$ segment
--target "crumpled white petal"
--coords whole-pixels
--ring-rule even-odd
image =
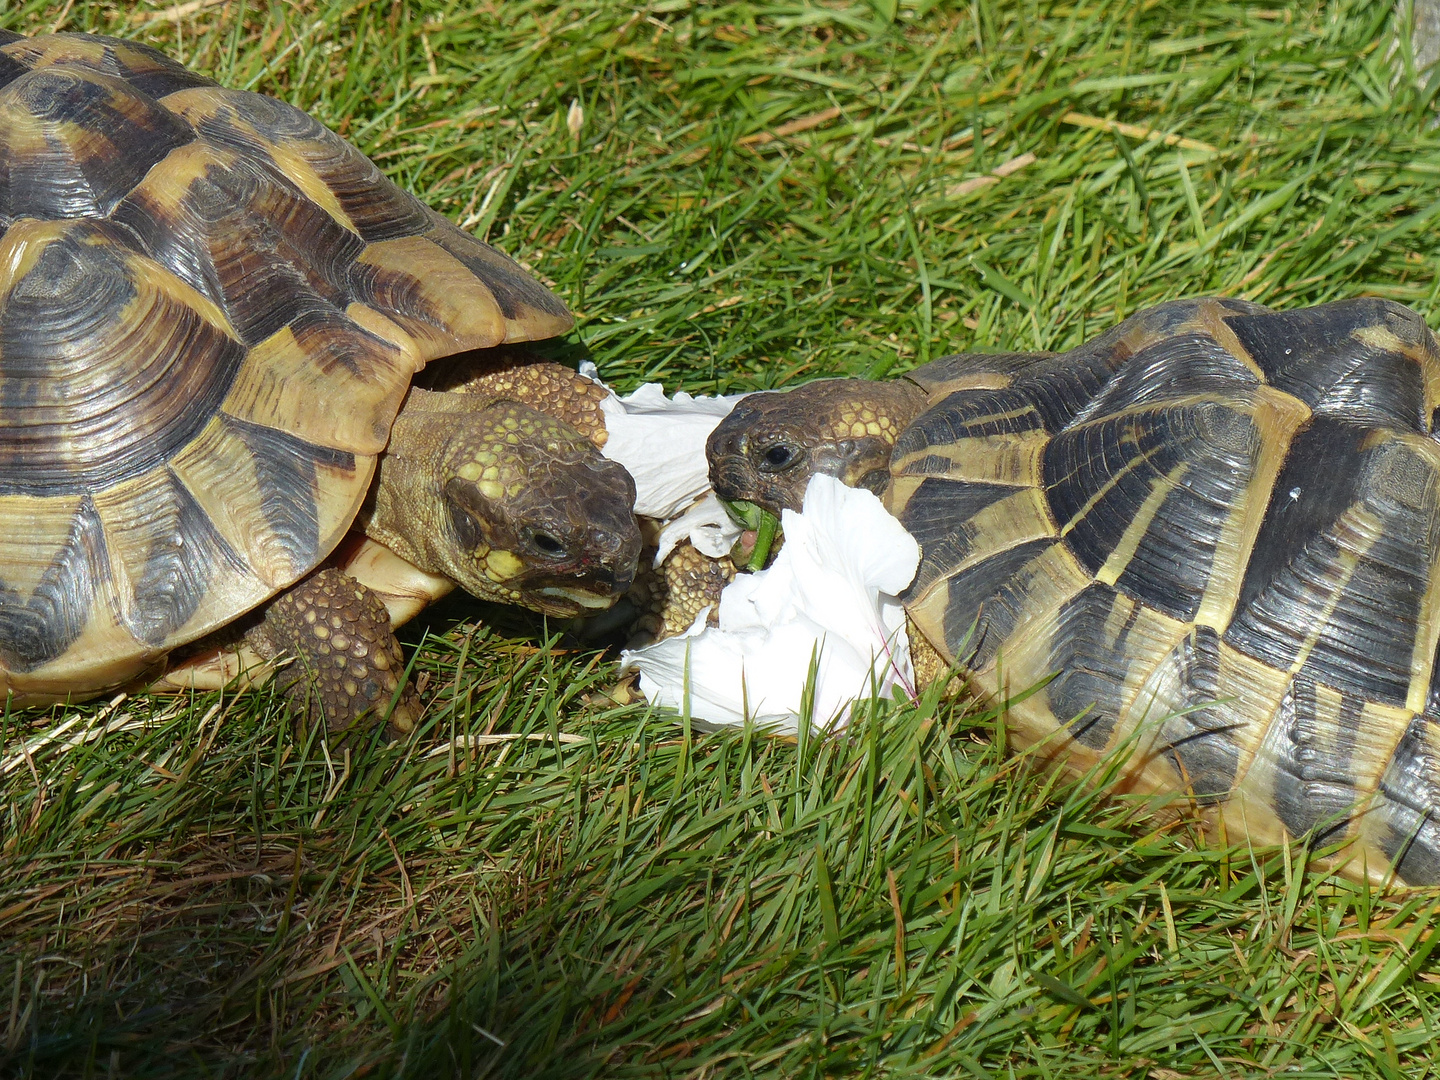
[[[730,516],[713,491],[709,491],[701,500],[693,504],[684,514],[667,524],[660,532],[654,566],[659,567],[678,544],[687,538],[699,552],[711,558],[721,558],[729,553],[743,530]]]
[[[784,545],[770,569],[738,578],[721,595],[718,627],[706,627],[702,616],[686,634],[622,654],[622,666],[639,669],[641,691],[652,704],[683,710],[688,689],[690,715],[717,724],[743,724],[746,720],[792,732],[797,730],[807,681],[815,670],[813,722],[825,728],[845,724],[853,701],[868,697],[873,687],[887,697],[897,685],[913,696],[914,680],[902,607],[896,597],[911,582],[919,561],[918,544],[871,492],[848,488],[830,476],[813,476],[805,494],[804,513],[783,512]]]
[[[742,395],[719,397],[695,397],[682,391],[667,399],[660,384],[650,382],[624,398],[612,394],[601,402],[608,438],[602,454],[625,466],[637,483],[636,513],[661,520],[677,517],[709,489],[705,448],[709,434]]]

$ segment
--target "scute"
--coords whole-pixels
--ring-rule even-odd
[[[0,579],[0,660],[11,672],[28,672],[58,658],[81,636],[90,620],[93,608],[110,578],[104,531],[93,501],[88,494],[62,506],[33,507],[28,518],[7,518],[9,524],[4,563],[7,575]]]
[[[1275,812],[1290,836],[1316,835],[1320,843],[1328,842],[1349,827],[1351,814],[1365,793],[1357,787],[1357,776],[1366,772],[1356,767],[1362,751],[1358,736],[1373,733],[1362,730],[1363,699],[1324,688],[1305,677],[1296,677],[1285,696],[1272,724],[1275,740],[1271,798]]]
[[[4,87],[27,72],[28,68],[17,60],[7,55],[4,51],[0,49],[0,90]],[[4,44],[4,39],[0,39],[0,47]]]
[[[1183,333],[1174,337],[1161,339],[1130,357],[1076,419],[1077,424],[1122,410],[1197,395],[1215,395],[1221,388],[1236,397],[1247,398],[1261,380],[1249,367],[1206,333]]]
[[[995,553],[954,575],[948,582],[948,599],[944,614],[944,639],[952,655],[963,658],[974,667],[983,667],[995,658],[999,650],[1028,614],[1026,592],[1032,580],[1044,572],[1039,563],[1056,545],[1050,540],[1032,540]]]
[[[1136,706],[1147,710],[1142,719],[1157,726],[1154,745],[1160,756],[1174,771],[1172,789],[1197,802],[1206,803],[1223,799],[1234,785],[1244,753],[1245,729],[1236,723],[1232,711],[1223,705],[1224,663],[1216,633],[1209,627],[1197,626],[1179,642],[1168,659],[1174,668],[1174,692],[1170,695],[1137,696]]]
[[[924,552],[923,564],[906,593],[917,596],[929,588],[937,577],[950,573],[996,547],[1038,538],[1053,533],[1046,516],[1031,489],[1003,484],[958,481],[943,477],[926,477],[913,492],[898,516]],[[1002,539],[1000,532],[1009,527],[1009,534]]]
[[[74,68],[122,79],[141,94],[157,99],[180,89],[214,84],[212,80],[190,71],[152,47],[111,37],[92,35],[64,34],[29,38],[7,31],[0,33],[0,87],[29,70],[43,68]]]
[[[1058,614],[1050,661],[1057,675],[1046,689],[1049,705],[1058,718],[1069,721],[1071,737],[1097,751],[1108,747],[1125,706],[1127,673],[1130,661],[1130,638],[1142,609],[1112,586],[1095,583],[1061,606]]]
[[[1416,639],[1421,632],[1422,603],[1440,557],[1440,501],[1437,497],[1440,450],[1427,440],[1320,423],[1296,440],[1257,542],[1257,554],[1248,567],[1239,606],[1224,639],[1240,651],[1280,669],[1293,670],[1337,690],[1390,705],[1404,705],[1409,698]]]
[[[521,325],[531,312],[541,312],[552,317],[565,317],[565,309],[557,297],[541,286],[508,256],[463,232],[441,216],[431,211],[432,228],[426,233],[427,238],[441,247],[485,283],[495,298],[505,319]]]
[[[223,309],[241,341],[253,347],[302,314],[341,310],[353,299],[348,275],[366,245],[283,177],[274,177],[240,155],[200,142],[145,178],[115,211],[114,218],[135,232],[152,256]]]
[[[1390,301],[1361,299],[1290,312],[1268,312],[1229,316],[1224,320],[1273,386],[1300,399],[1316,413],[1352,423],[1393,427],[1425,434],[1434,402],[1428,402],[1422,363],[1436,363],[1434,340],[1418,314]]]
[[[285,553],[294,573],[302,573],[323,558],[319,480],[323,469],[353,474],[355,470],[354,454],[307,442],[286,432],[221,415],[222,425],[247,447],[255,467],[254,483],[260,495],[260,504],[269,535],[273,536]]]
[[[73,67],[121,78],[132,83],[140,83],[147,77],[162,73],[178,78],[184,77],[198,84],[213,85],[213,81],[191,71],[151,46],[110,36],[72,33],[29,36],[17,35],[0,43],[4,53],[18,60],[28,69],[52,67]]]
[[[46,226],[16,225],[0,242],[0,260],[23,269],[8,281],[0,269],[0,287],[9,286],[0,310],[0,494],[98,491],[167,461],[194,437],[225,398],[244,358],[244,350],[178,282],[124,245],[124,237],[110,224],[76,221]]]
[[[156,648],[177,634],[195,615],[211,592],[210,586],[218,576],[248,576],[248,565],[221,535],[201,505],[170,468],[149,472],[135,481],[100,493],[96,500],[110,548],[110,559],[117,582],[122,623],[137,640]]]
[[[30,38],[0,32],[0,514],[27,524],[0,537],[0,688],[18,705],[100,692],[138,675],[174,648],[224,625],[313,568],[341,540],[358,510],[412,375],[437,356],[558,334],[572,324],[564,305],[504,255],[461,232],[386,179],[367,158],[298,109],[259,95],[225,90],[147,47],[116,39],[66,34]]]
[[[1440,823],[1434,809],[1440,802],[1440,720],[1430,714],[1414,718],[1406,729],[1381,777],[1373,808],[1367,816],[1365,828],[1385,862],[1394,866],[1399,881],[1414,884],[1432,884],[1440,880]]]
[[[0,199],[0,220],[104,217],[165,155],[196,137],[190,127],[148,96],[140,94],[120,79],[72,67],[49,67],[25,73],[0,89]]]
[[[210,144],[232,150],[265,169],[277,179],[295,182],[309,194],[323,192],[321,198],[332,205],[332,212],[366,243],[419,234],[429,228],[429,217],[424,206],[385,178],[371,161],[309,115],[282,102],[257,94],[216,88],[179,94],[166,103],[187,119]]]
[[[1044,470],[1046,494],[1061,534],[1089,572],[1177,619],[1194,620],[1208,586],[1213,559],[1234,515],[1248,496],[1262,449],[1259,432],[1245,403],[1201,398],[1107,415],[1060,432],[1046,447]]]

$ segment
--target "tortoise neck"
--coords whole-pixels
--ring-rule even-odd
[[[441,504],[439,470],[435,467],[442,457],[454,426],[454,413],[464,411],[440,400],[449,396],[412,388],[391,430],[389,445],[377,462],[375,480],[358,520],[365,534],[410,563],[430,573],[446,573],[437,556],[434,540],[444,525],[438,518]],[[470,404],[456,394],[456,405]]]
[[[903,378],[889,381],[844,380],[849,393],[838,395],[831,416],[834,441],[827,444],[835,458],[833,466],[827,470],[848,486],[866,489],[882,496],[889,483],[891,457],[900,434],[925,410],[928,395],[913,382]]]

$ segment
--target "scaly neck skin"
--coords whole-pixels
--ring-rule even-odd
[[[361,519],[365,534],[413,565],[427,572],[448,577],[434,543],[441,524],[434,519],[440,502],[439,486],[431,470],[421,464],[387,453],[378,462],[374,487]]]
[[[593,444],[566,423],[513,400],[496,401],[481,395],[436,393],[413,387],[392,429],[389,447],[378,463],[372,495],[360,518],[365,533],[420,569],[447,577],[480,598],[518,604],[562,617],[609,606],[632,582],[641,542],[633,514],[634,484],[622,467],[603,458]]]
[[[444,503],[440,464],[443,460],[456,423],[462,421],[466,400],[458,396],[412,389],[393,426],[387,451],[380,457],[371,494],[360,520],[366,534],[409,562],[430,573],[451,576],[440,548],[446,525],[441,519]]]
[[[840,460],[838,478],[849,486],[866,488],[880,496],[888,484],[891,454],[900,435],[924,410],[928,403],[928,394],[906,378],[880,383],[868,383],[856,379],[861,395],[843,410],[833,430],[834,443],[843,444],[846,439],[845,426],[850,425],[849,437],[856,447],[852,455]],[[865,439],[857,438],[855,433],[861,424],[868,430]]]

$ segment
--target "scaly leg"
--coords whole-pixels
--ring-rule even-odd
[[[673,550],[659,568],[651,568],[647,557],[642,557],[642,566],[629,596],[640,614],[631,628],[632,637],[629,644],[633,647],[684,633],[705,606],[711,607],[707,623],[712,626],[718,623],[718,605],[722,589],[735,579],[736,571],[729,557],[714,559],[700,553],[687,540]]]
[[[338,570],[326,569],[313,574],[273,600],[265,610],[261,622],[246,633],[246,640],[263,659],[291,658],[275,675],[278,687],[292,707],[308,721],[323,721],[332,733],[373,724],[386,716],[392,701],[397,702],[388,716],[390,735],[399,737],[412,731],[420,715],[420,703],[412,688],[406,685],[396,698],[404,668],[403,658],[385,607],[371,590]]]

